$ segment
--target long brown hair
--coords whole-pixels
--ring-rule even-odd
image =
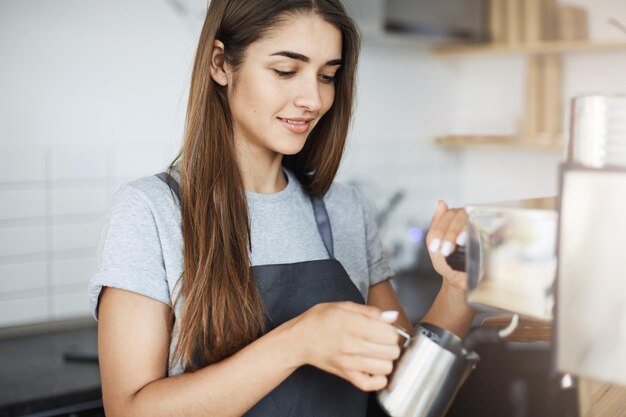
[[[214,363],[234,353],[260,336],[264,330],[264,310],[250,266],[249,254],[251,238],[246,196],[234,149],[232,120],[225,87],[219,85],[210,77],[210,66],[214,40],[218,39],[225,45],[224,62],[235,71],[243,62],[247,47],[264,36],[288,15],[304,12],[315,13],[338,28],[342,34],[342,66],[336,75],[336,85],[333,105],[310,134],[303,149],[297,154],[283,157],[283,164],[293,172],[309,195],[322,196],[328,190],[338,169],[351,117],[355,84],[355,77],[360,40],[357,30],[339,0],[211,0],[203,27],[193,69],[186,121],[184,142],[180,153],[170,168],[179,162],[180,174],[184,268],[179,296],[183,296],[178,343],[175,348],[174,360],[181,362],[188,371],[199,367],[193,357],[200,359],[202,365]]]

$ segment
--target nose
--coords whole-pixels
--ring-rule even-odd
[[[303,82],[299,83],[294,104],[298,107],[314,112],[319,110],[322,106],[322,98],[320,89],[321,87],[320,82],[316,76],[314,77],[303,77]]]

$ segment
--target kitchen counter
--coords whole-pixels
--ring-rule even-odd
[[[97,323],[91,318],[82,319],[18,328],[1,329],[0,334],[0,416],[16,416],[31,415],[41,417],[51,415],[61,415],[84,410],[101,408],[101,392],[99,368],[95,361],[66,361],[63,354],[68,351],[85,353],[94,356],[97,351]]]

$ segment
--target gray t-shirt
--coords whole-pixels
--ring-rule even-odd
[[[117,191],[102,228],[98,244],[98,269],[90,281],[88,291],[93,316],[98,319],[98,298],[103,286],[116,287],[137,293],[162,302],[171,307],[180,287],[175,287],[183,268],[183,248],[180,207],[165,183],[155,176],[148,176],[126,184]],[[246,193],[251,225],[251,265],[292,263],[329,258],[317,228],[311,202],[294,175],[285,169],[288,181],[286,188],[274,194]],[[385,258],[371,207],[355,187],[334,183],[324,198],[332,228],[335,256],[366,300],[369,287],[390,278],[394,274]],[[182,367],[170,359],[169,376],[182,373]],[[170,345],[170,358],[177,340],[178,327],[176,319]],[[181,301],[174,307],[175,315],[180,315]]]

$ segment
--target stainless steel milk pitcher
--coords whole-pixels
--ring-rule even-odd
[[[409,341],[403,353],[396,363],[394,371],[386,388],[378,392],[377,398],[382,408],[392,417],[441,417],[446,413],[456,393],[480,358],[475,352],[469,351],[464,347],[460,338],[446,330],[430,324],[424,324],[416,330],[415,334]]]

